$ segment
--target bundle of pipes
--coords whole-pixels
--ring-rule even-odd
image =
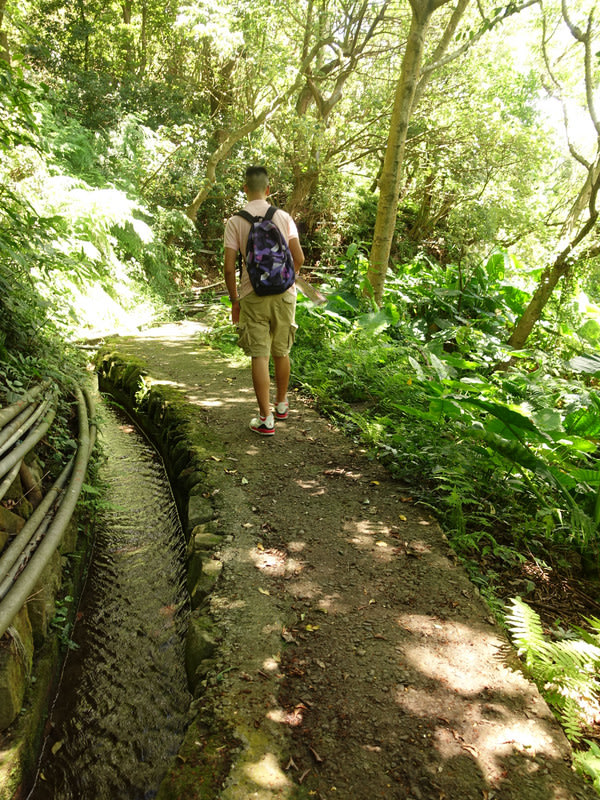
[[[0,556],[0,638],[4,634],[29,597],[55,550],[59,546],[74,511],[84,480],[91,452],[95,442],[96,428],[93,418],[93,401],[89,392],[76,387],[74,391],[77,403],[79,426],[77,451],[66,465],[57,479],[20,531]],[[56,414],[56,396],[48,381],[37,386],[12,405],[0,410],[0,499],[2,499],[17,476],[24,458],[46,434]]]

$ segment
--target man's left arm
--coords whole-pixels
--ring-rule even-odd
[[[237,286],[236,266],[237,254],[238,251],[229,247],[225,247],[224,268],[224,277],[229,297],[232,303],[231,315],[232,323],[236,325],[239,321],[240,307]]]
[[[298,274],[303,264],[305,259],[303,251],[298,238],[294,237],[289,239],[289,248],[293,259],[294,265],[295,273]]]

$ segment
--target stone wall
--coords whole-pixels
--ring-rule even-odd
[[[145,364],[128,355],[106,350],[99,353],[96,362],[100,390],[111,395],[124,407],[161,453],[177,503],[187,542],[186,561],[187,586],[191,606],[185,643],[185,665],[190,693],[194,699],[190,708],[189,725],[178,753],[158,790],[157,800],[171,800],[175,797],[213,797],[209,787],[218,784],[227,765],[222,750],[231,745],[226,737],[222,742],[212,734],[208,737],[201,711],[204,682],[215,661],[215,653],[219,640],[219,631],[208,611],[208,598],[221,574],[222,564],[215,554],[222,546],[211,492],[214,458],[220,458],[222,446],[214,441],[199,408],[187,402],[181,393],[160,383],[153,384]],[[211,741],[205,747],[206,760],[198,760],[198,741]],[[211,746],[219,753],[218,763],[210,757]]]
[[[186,564],[187,584],[191,605],[191,611],[186,639],[185,665],[191,694],[196,696],[202,681],[213,663],[212,658],[216,645],[217,632],[205,608],[205,602],[220,575],[222,564],[213,554],[219,548],[221,539],[217,531],[214,506],[208,487],[207,466],[217,450],[199,409],[188,403],[179,391],[160,383],[153,384],[144,363],[113,350],[98,353],[96,363],[100,390],[113,396],[147,434],[162,456],[177,504],[187,543]]]
[[[63,595],[76,593],[81,581],[85,558],[78,559],[79,566],[73,570],[65,570],[68,555],[77,551],[86,552],[88,543],[83,536],[78,539],[78,522],[75,516],[66,530],[59,548],[50,560],[33,591],[30,599],[17,615],[7,632],[0,640],[0,729],[3,733],[0,737],[0,800],[8,800],[14,796],[24,777],[34,772],[50,701],[56,688],[61,661],[58,632],[51,628],[57,602]],[[28,455],[13,483],[4,498],[4,505],[0,506],[0,554],[21,528],[42,499],[41,489],[43,469],[35,451]]]

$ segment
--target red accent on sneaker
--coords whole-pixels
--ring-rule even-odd
[[[266,419],[259,416],[254,418],[250,422],[250,429],[258,434],[266,436],[269,435],[273,435],[275,431],[273,418],[271,414]]]
[[[289,405],[288,401],[283,401],[277,404],[275,408],[275,418],[278,420],[283,420],[287,419],[289,412]]]

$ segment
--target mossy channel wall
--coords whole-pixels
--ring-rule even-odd
[[[178,508],[187,543],[186,560],[187,586],[191,607],[185,645],[185,665],[190,692],[195,701],[201,696],[204,678],[213,666],[218,633],[207,610],[207,600],[220,574],[223,565],[214,554],[221,542],[208,476],[208,464],[221,448],[212,441],[210,431],[202,416],[201,409],[187,402],[181,393],[172,387],[153,382],[145,363],[115,350],[104,349],[97,354],[96,363],[100,391],[111,396],[121,405],[155,445],[162,457]],[[207,736],[199,717],[194,716],[193,702],[189,726],[180,750],[159,791],[158,800],[167,800],[174,797],[213,797],[210,787],[219,784],[219,771],[226,768],[226,759],[221,752],[218,766],[210,757],[211,748],[217,745],[214,735]],[[203,740],[205,759],[198,763],[197,756],[199,739]]]

